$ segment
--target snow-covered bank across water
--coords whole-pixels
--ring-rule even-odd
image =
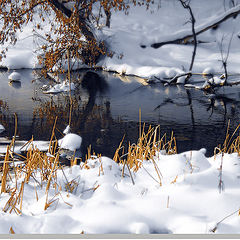
[[[112,11],[110,29],[104,26],[98,30],[96,27],[96,35],[101,39],[105,40],[109,48],[113,54],[112,58],[107,57],[97,64],[107,70],[111,70],[126,74],[134,74],[139,76],[148,78],[152,76],[156,76],[162,78],[167,78],[183,72],[188,71],[191,60],[193,48],[193,44],[168,44],[156,49],[152,48],[151,45],[159,42],[170,41],[183,36],[191,34],[191,25],[189,22],[190,17],[188,11],[181,6],[180,1],[161,0],[160,9],[158,2],[150,6],[148,11],[145,6],[141,7],[131,5],[127,15],[125,13]],[[197,49],[196,57],[193,68],[193,72],[201,73],[207,68],[211,67],[217,72],[223,72],[220,45],[222,45],[223,57],[227,56],[227,49],[232,35],[231,43],[227,66],[230,73],[238,72],[239,61],[239,15],[228,19],[216,27],[198,35],[197,40],[199,41]],[[41,37],[33,33],[34,24],[28,24],[18,36],[18,41],[15,46],[5,46],[9,49],[1,65],[10,69],[29,68],[37,68],[41,67],[37,61],[38,54],[42,54],[39,50],[39,45],[46,44]],[[190,5],[196,20],[196,31],[199,31],[217,21],[235,10],[239,9],[239,2],[235,1],[235,6],[230,6],[225,2],[214,0],[210,1],[206,0],[199,1],[193,0]],[[74,69],[82,67],[78,63],[73,66]],[[50,28],[47,24],[46,29]]]
[[[41,157],[51,162],[48,174],[48,179],[44,179],[43,165],[38,171],[33,171],[28,179],[23,171],[19,177],[18,182],[18,190],[14,193],[15,181],[9,182],[10,193],[1,193],[0,211],[0,233],[9,233],[10,229],[15,233],[36,234],[50,233],[57,234],[70,233],[78,234],[82,233],[91,234],[129,233],[138,234],[163,233],[200,233],[205,234],[212,233],[240,233],[240,218],[238,213],[240,192],[239,188],[240,158],[238,153],[216,155],[210,158],[205,158],[205,148],[198,151],[192,151],[167,156],[164,151],[157,153],[153,160],[138,160],[141,167],[137,170],[133,168],[129,171],[126,164],[118,164],[108,157],[91,157],[87,162],[54,171],[56,163],[50,154]],[[11,204],[15,201],[17,195],[22,197],[22,203],[17,202],[14,209]],[[22,214],[17,214],[21,208]],[[29,162],[28,167],[33,166]]]
[[[191,35],[191,29],[190,16],[188,11],[182,7],[180,1],[161,1],[161,7],[158,9],[156,5],[152,5],[148,11],[143,7],[131,7],[127,16],[120,12],[113,14],[111,21],[111,29],[103,28],[104,34],[108,36],[108,40],[112,49],[116,54],[111,58],[106,58],[103,64],[106,70],[114,70],[120,73],[133,74],[143,77],[147,77],[156,76],[162,78],[171,78],[184,71],[188,71],[192,56],[193,48],[193,44],[167,44],[156,49],[150,46],[153,44],[174,40],[186,36]],[[230,52],[228,62],[228,70],[233,73],[238,72],[237,67],[239,64],[239,39],[238,35],[239,31],[239,15],[235,18],[231,18],[220,24],[215,29],[211,29],[197,36],[198,43],[195,61],[193,67],[193,72],[201,73],[206,68],[211,67],[217,72],[223,72],[221,57],[220,45],[222,44],[223,55],[226,55],[231,36],[233,36],[230,46]],[[239,10],[239,1],[236,7],[232,8],[226,7],[222,1],[209,1],[205,0],[201,1],[193,0],[190,4],[196,21],[195,26],[197,32],[234,10]]]

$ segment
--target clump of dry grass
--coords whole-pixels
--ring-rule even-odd
[[[23,199],[24,185],[29,183],[31,178],[36,184],[42,188],[46,186],[45,192],[46,196],[46,201],[44,209],[46,210],[58,199],[54,198],[58,195],[61,188],[57,183],[57,170],[61,169],[63,172],[63,169],[59,161],[59,154],[57,150],[57,141],[55,136],[56,118],[52,133],[48,153],[42,152],[33,146],[33,138],[27,142],[28,148],[25,156],[19,155],[21,154],[14,153],[14,144],[15,138],[13,138],[12,142],[7,148],[3,165],[3,170],[1,176],[2,181],[1,184],[1,193],[9,193],[10,197],[4,206],[3,211],[11,213],[14,212],[20,215],[22,214],[22,207]],[[55,190],[56,194],[52,199],[48,200],[48,194],[51,184]],[[19,156],[22,161],[21,163],[15,164],[15,154]],[[73,187],[73,181],[69,183],[67,180],[69,191],[72,191]],[[37,191],[35,186],[36,196],[37,201],[38,197]],[[21,184],[18,183],[21,178]]]
[[[131,169],[136,172],[141,167],[144,160],[150,160],[152,161],[157,172],[159,171],[155,162],[154,158],[159,151],[164,151],[168,154],[176,154],[177,152],[176,140],[172,133],[169,141],[167,141],[167,137],[165,133],[161,138],[160,131],[160,126],[154,127],[150,126],[145,133],[145,124],[143,124],[143,128],[138,132],[140,136],[136,144],[129,144],[128,148],[125,154],[125,148],[123,147],[123,143],[124,137],[115,153],[113,160],[116,162],[123,164],[123,166],[127,165]]]
[[[226,136],[223,145],[218,145],[214,150],[214,156],[216,157],[217,154],[221,154],[223,155],[226,153],[238,153],[239,156],[240,154],[240,124],[238,125],[232,134],[230,134],[230,119],[227,126]]]

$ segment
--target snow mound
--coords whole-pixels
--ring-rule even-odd
[[[76,134],[71,133],[67,133],[69,134],[66,134],[63,138],[58,141],[59,147],[63,149],[67,149],[71,151],[74,151],[80,148],[82,141],[82,137]]]
[[[47,181],[36,186],[36,181],[41,182],[41,175],[36,173],[35,178],[31,178],[24,186],[22,212],[21,216],[6,211],[1,213],[0,224],[0,234],[7,233],[11,227],[17,233],[36,234],[78,234],[82,232],[89,234],[109,234],[113,233],[144,234],[158,233],[189,234],[199,233],[203,234],[210,233],[216,226],[216,233],[239,233],[239,185],[240,159],[237,153],[216,155],[210,158],[205,158],[206,150],[202,148],[198,151],[189,151],[181,154],[167,155],[163,151],[158,153],[155,158],[155,163],[150,160],[142,160],[140,168],[136,172],[132,168],[128,170],[122,163],[118,164],[109,158],[92,156],[86,161],[74,166],[56,170],[56,181],[61,198],[56,192],[55,184],[50,184],[48,195],[48,201],[52,201],[50,206],[45,210],[46,200],[45,189]],[[0,208],[3,209],[11,194],[6,192],[1,194]],[[220,193],[218,187],[220,176],[220,165],[222,165],[221,178],[226,189]],[[81,137],[75,134],[67,134],[64,138],[69,137],[74,140],[73,136]],[[70,183],[73,188],[71,192],[66,188]],[[10,187],[14,187],[15,181],[9,181]],[[22,181],[24,177],[18,179],[18,186]],[[159,184],[159,177],[163,179],[162,184]],[[173,175],[174,179],[167,179]]]
[[[52,87],[48,90],[43,93],[53,93],[68,92],[70,91],[70,86],[68,82],[66,81],[62,82],[64,83],[57,84]],[[74,91],[75,89],[75,84],[73,83],[71,83],[71,91]]]
[[[211,84],[218,85],[223,85],[225,83],[225,79],[222,79],[216,76],[212,77],[214,78],[209,79],[209,83]]]
[[[130,225],[130,231],[135,234],[149,234],[150,232],[149,233],[149,228],[147,224],[142,222],[136,222]]]
[[[9,80],[12,81],[20,81],[21,79],[21,74],[15,71],[13,71],[8,77]]]

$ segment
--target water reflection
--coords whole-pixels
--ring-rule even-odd
[[[72,79],[78,79],[79,84],[76,91],[71,94],[73,103],[71,128],[73,132],[80,134],[83,138],[82,149],[83,155],[90,144],[96,152],[112,157],[124,134],[126,146],[128,141],[135,142],[138,137],[139,115],[139,108],[142,113],[142,120],[148,125],[161,125],[161,132],[170,135],[172,130],[176,137],[179,152],[192,149],[207,148],[208,156],[212,154],[215,146],[219,143],[223,143],[225,136],[225,131],[229,118],[231,122],[231,131],[238,125],[240,113],[239,111],[240,97],[238,86],[221,88],[213,94],[207,94],[202,91],[193,89],[187,89],[182,86],[171,86],[165,87],[159,83],[152,86],[141,84],[142,79],[131,77],[125,77],[121,79],[113,74],[102,72],[73,72]],[[0,122],[7,130],[0,135],[12,137],[14,133],[14,112],[18,117],[18,134],[20,139],[29,140],[33,135],[36,140],[49,140],[55,118],[58,115],[57,130],[57,137],[62,137],[61,133],[68,124],[69,116],[70,102],[68,94],[44,95],[41,89],[44,84],[48,84],[49,80],[41,78],[29,70],[22,70],[21,88],[17,88],[8,85],[8,72],[0,73],[1,86],[0,91]]]
[[[10,86],[17,89],[21,88],[21,82],[19,81],[11,81],[7,84]]]

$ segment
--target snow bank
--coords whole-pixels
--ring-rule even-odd
[[[11,227],[17,233],[42,233],[46,234],[79,233],[95,234],[120,233],[146,234],[151,233],[210,233],[217,226],[215,233],[239,233],[240,222],[238,214],[240,193],[239,188],[240,157],[237,153],[220,155],[209,158],[205,157],[205,148],[198,151],[191,151],[174,155],[166,155],[162,152],[156,155],[155,162],[161,174],[161,185],[156,169],[152,161],[142,161],[142,167],[136,172],[131,171],[134,184],[126,167],[123,175],[123,165],[115,163],[112,159],[105,157],[98,158],[94,157],[85,163],[57,171],[57,185],[61,187],[60,194],[56,195],[55,187],[51,185],[47,198],[55,200],[51,206],[44,210],[46,200],[45,191],[46,182],[41,188],[33,178],[24,186],[23,205],[23,213],[19,217],[15,213],[1,212],[0,225],[0,233],[8,233]],[[0,204],[1,210],[9,198],[9,194],[2,192]],[[223,168],[221,178],[224,184],[224,191],[219,192],[220,171],[221,164]],[[75,184],[71,193],[66,190],[66,182]],[[216,224],[234,211],[236,212],[220,223]],[[39,181],[39,176],[35,174],[35,179]],[[36,200],[36,191],[38,196]]]
[[[159,10],[155,2],[147,12],[145,7],[131,6],[127,16],[122,12],[112,12],[110,28],[104,27],[95,33],[102,39],[108,43],[109,47],[114,54],[112,58],[106,58],[98,64],[106,70],[111,70],[126,74],[132,74],[147,78],[154,76],[162,78],[167,77],[173,77],[174,74],[169,74],[174,68],[175,74],[180,73],[188,71],[192,55],[193,48],[193,44],[181,45],[170,44],[154,50],[150,45],[158,42],[172,40],[185,35],[191,34],[191,25],[189,22],[190,17],[188,11],[182,7],[178,1],[171,1],[165,0],[161,2],[161,6]],[[231,35],[233,34],[228,62],[228,70],[232,73],[238,72],[238,67],[240,63],[239,52],[239,42],[238,33],[240,32],[239,21],[239,15],[235,18],[231,18],[220,25],[214,30],[211,29],[197,36],[197,39],[203,42],[198,44],[195,62],[193,68],[193,72],[202,73],[207,68],[212,69],[212,72],[223,72],[219,45],[222,41],[223,53],[224,57],[227,53],[227,50]],[[39,45],[43,40],[33,36],[32,24],[24,28],[22,33],[19,34],[19,40],[15,46],[9,47],[7,54],[7,58],[3,59],[2,66],[6,66],[10,69],[27,68],[36,68],[40,67],[37,60],[37,52]],[[240,6],[238,5],[230,9],[226,4],[216,0],[210,1],[205,0],[201,1],[191,1],[191,5],[196,21],[196,30],[199,31],[208,25],[213,23],[230,13],[239,10]],[[85,67],[78,62],[74,65],[72,60],[71,66],[75,69]],[[52,93],[58,91],[61,86],[51,89]],[[67,68],[67,64],[63,62],[65,70]],[[184,77],[178,82],[180,83],[184,82]],[[46,30],[50,27],[46,25]]]

